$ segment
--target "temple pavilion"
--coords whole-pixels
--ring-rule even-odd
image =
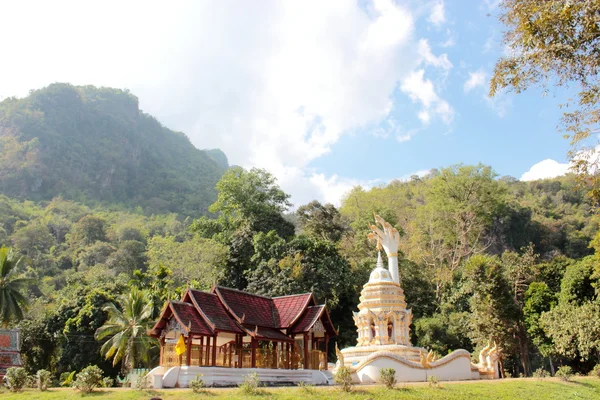
[[[327,369],[328,340],[337,335],[325,305],[317,305],[312,293],[299,294],[271,298],[215,285],[209,293],[188,288],[180,301],[167,301],[159,319],[149,333],[160,340],[160,366],[166,368],[180,366],[203,367],[290,369]],[[177,356],[176,347],[182,335],[186,344],[184,353]]]

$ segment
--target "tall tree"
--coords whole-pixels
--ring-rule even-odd
[[[240,167],[235,167],[229,169],[215,186],[218,192],[217,200],[210,207],[210,212],[220,212],[227,218],[248,223],[254,231],[266,233],[271,230],[276,230],[281,237],[288,237],[294,234],[293,225],[283,219],[281,214],[292,205],[289,201],[290,195],[286,193],[277,185],[275,177],[263,169],[252,168],[249,172]]]
[[[532,86],[540,86],[546,91],[554,86],[578,85],[579,90],[575,97],[576,106],[573,110],[565,112],[563,119],[567,133],[566,137],[571,139],[572,148],[570,155],[575,164],[577,171],[585,175],[597,168],[599,159],[594,150],[595,142],[586,146],[584,141],[598,131],[600,120],[600,83],[599,78],[600,66],[597,61],[600,56],[600,0],[565,1],[561,0],[502,0],[500,20],[508,27],[503,41],[511,50],[508,55],[498,59],[490,85],[490,95],[494,95],[506,87],[519,93]],[[600,175],[594,173],[591,179],[594,184],[591,193],[596,201],[600,200]],[[582,147],[588,149],[581,153]]]
[[[457,165],[442,169],[430,179],[424,194],[425,205],[417,210],[416,217],[407,227],[407,241],[401,241],[401,247],[412,261],[425,264],[430,271],[431,277],[436,283],[436,298],[440,301],[445,285],[453,280],[454,273],[467,257],[483,252],[491,243],[490,228],[504,203],[505,189],[504,185],[494,179],[496,175],[491,168],[480,164],[476,166]]]
[[[342,218],[339,212],[334,205],[328,203],[324,205],[315,200],[298,208],[296,212],[298,219],[298,225],[303,233],[334,242],[338,242],[348,227]]]
[[[19,268],[22,264],[24,259],[18,256],[10,249],[6,247],[0,247],[0,325],[6,327],[11,323],[23,319],[24,310],[28,304],[28,300],[22,292],[26,289],[27,285],[31,283],[31,279],[18,277]]]
[[[111,336],[101,347],[101,351],[107,359],[113,358],[113,366],[123,359],[123,369],[130,370],[136,367],[139,362],[149,362],[149,352],[154,340],[146,334],[152,323],[153,305],[146,293],[134,289],[127,295],[120,296],[119,307],[113,303],[105,304],[104,311],[108,313],[109,319],[105,324],[96,330],[95,337],[98,341]]]

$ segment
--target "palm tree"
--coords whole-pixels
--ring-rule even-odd
[[[21,293],[32,280],[27,278],[23,278],[17,277],[18,270],[25,258],[16,255],[13,250],[3,246],[0,249],[0,326],[7,327],[10,322],[21,320],[25,309],[28,304],[27,298]]]
[[[107,303],[103,308],[109,317],[105,324],[96,330],[94,337],[98,340],[111,336],[101,347],[101,352],[107,360],[113,356],[113,366],[123,359],[123,371],[134,369],[138,361],[148,362],[149,349],[155,344],[155,340],[147,335],[147,331],[151,326],[152,320],[153,304],[148,295],[134,288],[128,295],[121,295],[118,308],[114,303]]]

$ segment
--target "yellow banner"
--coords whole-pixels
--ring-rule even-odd
[[[181,334],[175,348],[176,353],[178,356],[184,354],[186,351],[186,347],[183,334],[182,336]]]

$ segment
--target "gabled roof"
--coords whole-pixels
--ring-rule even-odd
[[[274,319],[277,323],[277,328],[288,328],[296,322],[308,305],[315,305],[315,302],[312,293],[304,293],[306,294],[293,295],[277,297],[273,298],[274,312]]]
[[[257,326],[257,325],[244,324],[243,327],[248,334],[256,339],[260,340],[279,341],[292,342],[294,339],[291,338],[282,333],[280,330],[274,328]]]
[[[337,331],[335,329],[328,313],[324,305],[314,306],[308,307],[304,313],[298,321],[292,328],[289,332],[293,334],[298,333],[308,332],[315,324],[319,320],[321,320],[326,330],[329,335],[337,335]]]
[[[204,292],[192,289],[188,289],[184,295],[183,299],[184,301],[189,300],[196,308],[202,316],[214,330],[236,333],[244,333],[230,316],[225,308],[216,294],[212,293]]]
[[[213,290],[219,297],[225,307],[236,319],[239,323],[277,328],[277,324],[274,320],[273,305],[273,300],[269,298],[233,289],[216,286]]]
[[[209,336],[213,336],[214,332],[208,324],[202,319],[193,305],[188,303],[173,301],[169,301],[163,311],[159,320],[150,331],[150,335],[156,337],[160,335],[160,331],[165,327],[169,320],[174,316],[185,332],[195,334]]]

